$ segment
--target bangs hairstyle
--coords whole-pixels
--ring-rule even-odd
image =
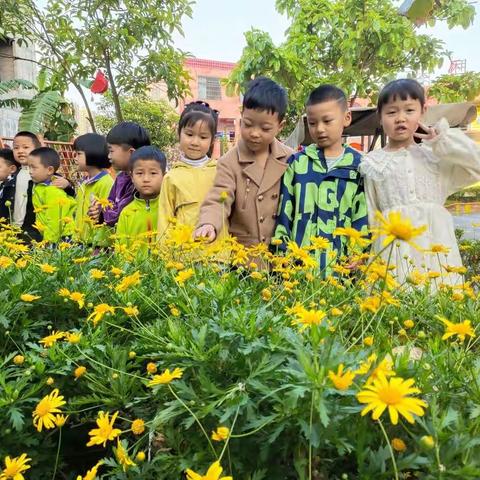
[[[107,143],[114,145],[120,145],[129,148],[137,149],[143,146],[148,146],[152,144],[147,130],[137,123],[126,121],[125,122],[121,122],[114,126],[108,133],[106,139]]]
[[[59,155],[57,151],[51,148],[47,147],[41,147],[31,151],[30,156],[36,157],[40,159],[40,163],[45,167],[53,167],[55,172],[59,169],[60,165],[60,159]]]
[[[398,79],[388,83],[380,92],[377,104],[377,111],[380,115],[385,105],[398,99],[405,101],[408,99],[418,100],[423,108],[425,104],[425,91],[421,84],[415,80],[411,79]]]
[[[33,144],[36,149],[41,147],[42,146],[40,141],[36,134],[33,133],[28,131],[19,131],[21,132],[17,132],[13,139],[15,139],[19,137],[29,138],[31,139]]]
[[[281,86],[272,80],[265,77],[258,77],[249,83],[243,99],[243,109],[251,109],[255,110],[266,111],[272,114],[277,113],[279,121],[283,120],[286,113],[288,102],[288,96],[286,90]]]
[[[110,167],[110,162],[108,156],[108,148],[106,140],[104,136],[94,133],[87,133],[76,138],[73,144],[74,150],[84,152],[86,159],[86,165],[93,167],[101,168],[101,169]]]
[[[129,167],[131,171],[132,171],[136,163],[141,160],[152,160],[158,163],[163,173],[165,173],[167,163],[165,154],[161,150],[156,147],[152,146],[145,146],[136,150],[131,154],[129,162]]]
[[[18,169],[22,168],[21,167],[21,164],[15,160],[14,155],[12,150],[7,148],[4,148],[0,149],[0,158],[4,160],[9,166],[14,166]]]
[[[336,101],[345,112],[348,108],[347,97],[343,90],[333,85],[326,84],[318,87],[313,90],[310,94],[306,102],[306,106],[310,106],[331,101]]]

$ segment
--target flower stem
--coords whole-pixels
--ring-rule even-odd
[[[219,459],[217,453],[210,440],[210,438],[204,428],[202,424],[196,415],[174,391],[170,384],[169,384],[167,385],[170,390],[172,394],[190,414],[194,419],[199,426],[205,437],[206,438],[211,449],[214,454],[215,458]]]
[[[54,469],[52,477],[52,480],[55,480],[58,464],[59,457],[61,445],[62,435],[62,428],[59,428],[59,435],[57,451],[55,461]]]
[[[230,434],[229,434],[225,442],[225,444],[220,455],[218,459],[220,462],[228,446],[231,436]],[[237,410],[233,421],[231,426],[230,431],[233,431],[234,428],[238,417],[240,406],[240,404],[237,408]]]
[[[311,404],[310,412],[309,425],[309,454],[308,452],[309,458],[309,475],[307,479],[312,480],[312,435],[313,415],[314,401],[315,395],[315,391],[314,389],[312,393]]]
[[[388,446],[393,466],[395,476],[395,480],[399,480],[398,470],[397,467],[393,450],[388,436],[384,428],[382,421],[379,419],[377,419]]]

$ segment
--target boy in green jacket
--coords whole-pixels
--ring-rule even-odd
[[[145,146],[134,151],[130,158],[130,173],[135,189],[134,199],[121,211],[117,225],[116,236],[119,244],[130,248],[148,245],[156,241],[158,217],[158,199],[166,167],[166,157],[157,147]]]
[[[53,149],[46,147],[41,147],[34,150],[29,154],[28,163],[31,178],[34,183],[32,199],[34,210],[36,214],[36,222],[35,226],[41,234],[43,240],[48,242],[55,243],[59,242],[62,238],[72,236],[74,229],[73,218],[75,207],[75,201],[67,195],[65,191],[51,184],[60,166],[60,158],[57,152]]]
[[[90,208],[95,202],[106,202],[114,181],[109,171],[110,163],[108,156],[108,146],[104,136],[94,133],[87,133],[76,138],[73,145],[76,155],[78,170],[87,174],[86,180],[78,187],[76,198],[77,203],[75,217],[75,239],[83,243],[95,246],[109,246],[109,236],[114,232],[107,225],[98,223],[88,215]]]

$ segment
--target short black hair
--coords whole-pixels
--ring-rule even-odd
[[[19,169],[21,168],[21,164],[15,160],[14,155],[12,150],[8,148],[3,148],[1,149],[0,150],[0,158],[4,159],[7,164],[12,165]]]
[[[137,149],[143,146],[148,146],[152,144],[147,130],[137,123],[128,121],[117,123],[108,133],[106,139],[108,144],[125,146]]]
[[[32,141],[35,148],[39,148],[41,147],[41,143],[37,135],[29,131],[20,131],[15,134],[14,139],[15,139],[19,137],[23,137],[30,138]]]
[[[34,150],[29,155],[39,158],[41,163],[45,167],[53,167],[55,173],[59,169],[60,165],[60,157],[57,151],[52,148],[46,147],[41,147]]]
[[[217,131],[218,120],[219,114],[218,110],[212,109],[208,103],[201,101],[195,101],[186,105],[180,116],[178,127],[178,136],[185,127],[193,127],[198,121],[205,122],[211,134],[212,139],[211,146],[207,153],[208,157],[212,155],[214,141]]]
[[[86,159],[86,165],[103,169],[104,168],[110,168],[110,161],[108,157],[108,147],[106,139],[104,136],[96,133],[87,133],[76,138],[73,144],[74,151],[80,151],[84,152]]]
[[[243,109],[252,109],[256,110],[267,111],[270,113],[277,113],[280,122],[282,121],[286,113],[288,102],[288,96],[286,90],[280,85],[268,78],[264,77],[257,77],[249,83],[243,99]]]
[[[347,97],[344,91],[338,87],[334,85],[329,84],[325,84],[319,86],[312,91],[309,95],[306,102],[306,106],[310,106],[331,101],[335,101],[339,103],[339,104],[343,110],[347,110],[348,106]]]
[[[143,146],[133,152],[130,157],[129,162],[129,167],[132,171],[136,162],[140,160],[153,160],[157,162],[160,166],[163,174],[164,172],[165,174],[167,161],[165,155],[161,150],[154,146]]]
[[[418,100],[423,108],[426,102],[425,95],[425,91],[422,85],[417,81],[413,79],[400,79],[389,82],[381,91],[377,103],[377,112],[380,114],[383,108],[386,104],[399,98],[404,101],[408,99]]]

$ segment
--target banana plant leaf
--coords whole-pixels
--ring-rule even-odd
[[[0,81],[0,104],[0,108],[25,108],[29,105],[31,100],[22,98],[18,96],[18,90],[37,90],[37,87],[32,83],[26,80],[21,80],[15,79],[13,80]],[[6,98],[1,98],[3,95]]]
[[[19,129],[35,132],[42,132],[45,126],[56,114],[65,101],[60,92],[56,91],[45,91],[35,96],[30,103],[22,112],[19,121]]]

